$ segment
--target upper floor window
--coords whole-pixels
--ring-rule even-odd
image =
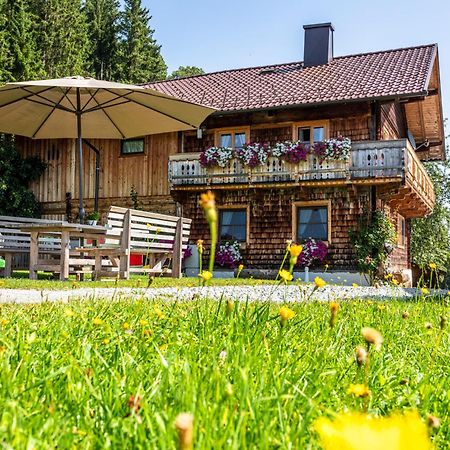
[[[240,129],[230,130],[221,130],[217,131],[216,136],[216,146],[222,147],[226,147],[236,149],[242,148],[245,143],[249,141],[249,131],[246,129]]]
[[[220,241],[231,241],[246,242],[247,238],[247,207],[241,208],[219,209],[219,237]]]
[[[121,153],[122,155],[131,154],[137,154],[144,153],[144,138],[141,138],[137,139],[132,139],[122,140],[121,149]]]
[[[327,122],[311,122],[309,123],[300,123],[294,125],[294,139],[306,144],[314,144],[315,142],[324,141],[328,136],[328,129]]]

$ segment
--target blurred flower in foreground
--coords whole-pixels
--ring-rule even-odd
[[[203,285],[205,285],[213,276],[212,272],[204,270],[197,276],[199,276],[201,280]]]
[[[373,345],[376,350],[380,349],[383,342],[383,338],[380,332],[379,332],[373,328],[368,327],[364,327],[363,329],[362,327],[362,334],[364,338],[369,345]]]
[[[193,447],[193,416],[188,413],[182,413],[177,416],[175,423],[175,427],[178,429],[179,445],[178,449],[183,450],[191,450]]]
[[[315,423],[315,430],[319,433],[321,444],[325,450],[432,450],[426,426],[421,420],[417,412],[412,411],[404,414],[394,414],[388,417],[376,417],[358,413],[338,415],[334,420],[319,418]]]

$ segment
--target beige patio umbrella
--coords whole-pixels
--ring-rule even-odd
[[[79,77],[66,77],[68,78],[9,83],[0,88],[0,132],[20,135],[36,139],[53,138],[76,138],[78,151],[80,201],[79,210],[80,222],[84,220],[83,191],[83,159],[82,138],[113,139],[123,139],[159,133],[196,129],[214,109],[184,101],[153,90],[137,86]]]

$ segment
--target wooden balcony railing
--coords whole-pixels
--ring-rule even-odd
[[[434,192],[432,183],[425,169],[407,140],[362,141],[352,143],[351,155],[349,161],[321,161],[313,155],[308,155],[308,160],[297,164],[290,164],[276,157],[270,157],[265,165],[256,167],[252,169],[243,165],[238,159],[233,159],[228,166],[208,168],[202,167],[199,162],[199,153],[187,153],[172,155],[169,162],[169,180],[173,189],[184,187],[200,185],[210,185],[278,183],[300,183],[306,181],[349,180],[360,181],[374,179],[380,181],[384,178],[406,180],[414,186],[420,194],[426,197],[430,204],[434,204]]]

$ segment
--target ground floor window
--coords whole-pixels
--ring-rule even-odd
[[[300,242],[310,238],[323,241],[330,241],[331,236],[330,217],[330,202],[296,202],[293,207],[293,240]]]
[[[248,237],[248,220],[247,207],[229,207],[224,208],[219,208],[219,241],[231,241],[246,242]]]

